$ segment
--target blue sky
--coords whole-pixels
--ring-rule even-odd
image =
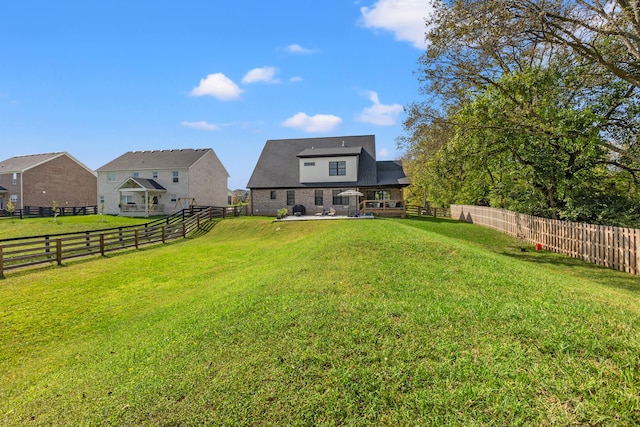
[[[402,133],[403,107],[419,99],[417,75],[418,58],[424,51],[424,18],[429,11],[426,0],[296,0],[196,1],[164,2],[140,0],[52,1],[4,1],[0,18],[0,158],[39,153],[66,151],[93,170],[129,150],[213,148],[231,175],[227,184],[232,189],[245,187],[266,140],[273,139],[375,134],[379,160],[397,158],[396,139]]]

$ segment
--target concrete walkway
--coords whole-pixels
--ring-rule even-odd
[[[302,215],[300,216],[290,215],[286,217],[281,219],[276,219],[276,221],[299,221],[322,220],[330,220],[347,219],[351,220],[364,219],[374,219],[374,216],[367,216],[351,217],[342,215]]]

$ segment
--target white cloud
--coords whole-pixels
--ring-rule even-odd
[[[328,115],[318,114],[313,116],[309,116],[303,112],[299,112],[282,123],[282,127],[290,127],[297,128],[310,133],[325,132],[332,131],[336,126],[342,122],[341,118],[334,115]]]
[[[277,73],[278,69],[274,67],[263,67],[261,68],[256,68],[249,71],[244,77],[242,81],[243,85],[260,82],[271,83],[279,83],[281,80],[274,78],[275,74]]]
[[[222,101],[226,101],[238,99],[242,91],[233,81],[221,73],[216,73],[214,74],[209,74],[205,79],[201,79],[199,85],[192,90],[190,94],[194,96],[212,96]]]
[[[365,108],[361,114],[356,119],[357,121],[382,126],[390,126],[395,125],[398,117],[403,111],[403,107],[399,104],[384,105],[380,103],[377,93],[372,91],[367,92],[370,100],[374,103],[371,107]]]
[[[383,148],[379,150],[377,156],[379,158],[388,158],[390,154],[389,150],[385,148]]]
[[[371,7],[361,7],[362,23],[366,28],[378,28],[394,33],[397,40],[406,41],[411,42],[415,48],[423,50],[426,48],[425,37],[426,28],[425,19],[432,13],[433,9],[429,2],[422,0],[379,0]]]
[[[287,46],[285,49],[286,52],[294,54],[312,54],[318,52],[316,51],[318,50],[305,48],[298,44],[294,44]]]
[[[211,124],[205,121],[190,122],[188,121],[182,121],[180,124],[183,126],[196,129],[211,131],[217,131],[222,129],[219,126],[215,124]]]
[[[303,78],[299,76],[294,76],[296,77],[291,77],[289,80],[290,83],[295,83],[303,81]]]

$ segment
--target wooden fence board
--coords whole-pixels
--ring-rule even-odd
[[[563,254],[592,263],[633,274],[640,275],[640,230],[616,227],[570,222],[540,218],[499,209],[493,208],[462,205],[451,205],[450,210],[452,218],[488,227],[513,236],[532,244],[541,244],[544,249]]]
[[[174,239],[186,237],[189,232],[200,229],[200,224],[216,219],[223,218],[226,208],[202,208],[196,210],[192,209],[185,213],[184,211],[165,218],[148,223],[141,226],[122,227],[111,229],[62,234],[0,240],[0,278],[4,278],[4,272],[8,270],[55,262],[60,266],[64,260],[84,256],[95,255],[128,248],[137,248],[141,245],[164,242]],[[217,209],[221,212],[213,212]]]

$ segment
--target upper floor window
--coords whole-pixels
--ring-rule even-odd
[[[329,176],[342,176],[346,175],[346,161],[333,161],[329,162]]]
[[[173,183],[178,183],[179,181],[179,171],[172,171],[173,181]]]
[[[153,179],[157,179],[158,177],[158,173],[157,171],[153,171],[152,174]]]
[[[138,178],[139,176],[139,172],[135,171],[132,176],[135,178]]]
[[[15,185],[17,184],[17,173],[13,173],[12,178],[12,184]]]
[[[110,182],[115,182],[116,180],[116,173],[114,172],[108,172],[107,175],[107,181]]]
[[[304,162],[304,166],[315,166],[315,162]]]

